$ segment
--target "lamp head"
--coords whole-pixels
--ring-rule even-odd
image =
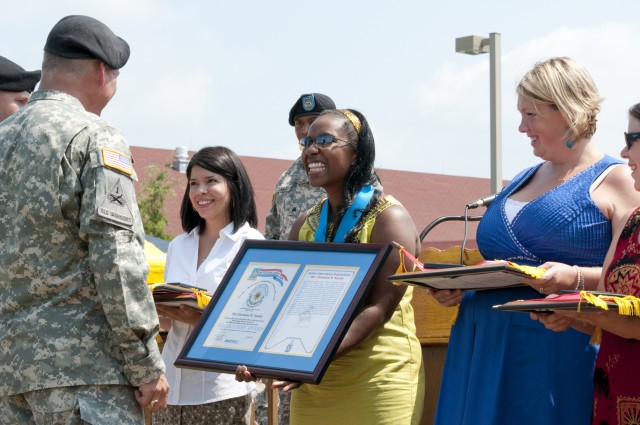
[[[456,53],[462,53],[472,55],[476,55],[490,52],[490,47],[489,38],[480,36],[471,35],[471,36],[456,38]]]

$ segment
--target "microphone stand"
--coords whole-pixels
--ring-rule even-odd
[[[437,225],[445,221],[464,221],[464,232],[460,256],[460,265],[464,265],[464,250],[466,245],[467,239],[469,221],[479,221],[483,216],[469,216],[468,211],[479,207],[480,206],[488,207],[488,206],[494,199],[496,195],[492,195],[492,196],[481,199],[473,203],[465,205],[464,215],[458,216],[442,216],[433,221],[422,230],[419,237],[421,242],[422,242],[428,233]]]
[[[461,265],[464,265],[464,253],[465,247],[467,240],[468,227],[469,219],[468,213],[469,207],[468,205],[465,206],[464,219],[464,231],[463,240],[461,245],[460,262]]]

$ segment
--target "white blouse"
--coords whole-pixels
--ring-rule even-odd
[[[507,198],[504,206],[504,210],[507,217],[508,223],[512,223],[516,216],[529,202],[523,201],[517,201],[510,198]]]
[[[245,239],[265,239],[258,230],[252,228],[246,223],[233,234],[233,222],[220,231],[219,237],[208,256],[198,269],[197,265],[199,237],[197,228],[189,233],[178,236],[169,244],[164,277],[166,282],[177,282],[196,286],[214,292]],[[186,323],[173,320],[162,354],[166,367],[166,377],[170,386],[169,397],[169,405],[196,405],[210,403],[241,396],[255,392],[255,383],[241,383],[236,381],[233,374],[209,372],[179,368],[173,365],[194,327]]]

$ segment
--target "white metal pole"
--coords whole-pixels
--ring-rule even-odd
[[[502,188],[502,134],[501,89],[501,35],[498,33],[490,33],[490,127],[490,142],[491,146],[490,150],[491,162],[491,192],[495,194],[499,192]]]

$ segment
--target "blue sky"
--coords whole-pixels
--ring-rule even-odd
[[[131,45],[132,57],[119,76],[119,92],[102,114],[125,134],[131,145],[172,149],[183,144],[193,151],[208,145],[226,145],[241,155],[293,159],[299,154],[294,134],[287,122],[289,108],[302,92],[320,92],[330,95],[340,107],[358,108],[368,118],[376,136],[377,167],[489,178],[489,55],[471,56],[454,53],[456,36],[502,34],[503,177],[508,180],[519,170],[538,161],[532,154],[528,138],[517,131],[518,119],[514,89],[519,78],[538,60],[559,55],[572,56],[588,68],[605,99],[593,142],[600,150],[617,157],[622,146],[628,106],[640,101],[640,56],[638,52],[640,4],[637,0],[600,1],[573,0],[525,2],[488,0],[480,3],[466,0],[442,2],[426,1],[271,1],[117,0],[109,2],[70,0],[23,0],[3,9],[1,54],[30,70],[40,68],[43,44],[50,29],[60,18],[70,14],[87,14],[103,21]]]

